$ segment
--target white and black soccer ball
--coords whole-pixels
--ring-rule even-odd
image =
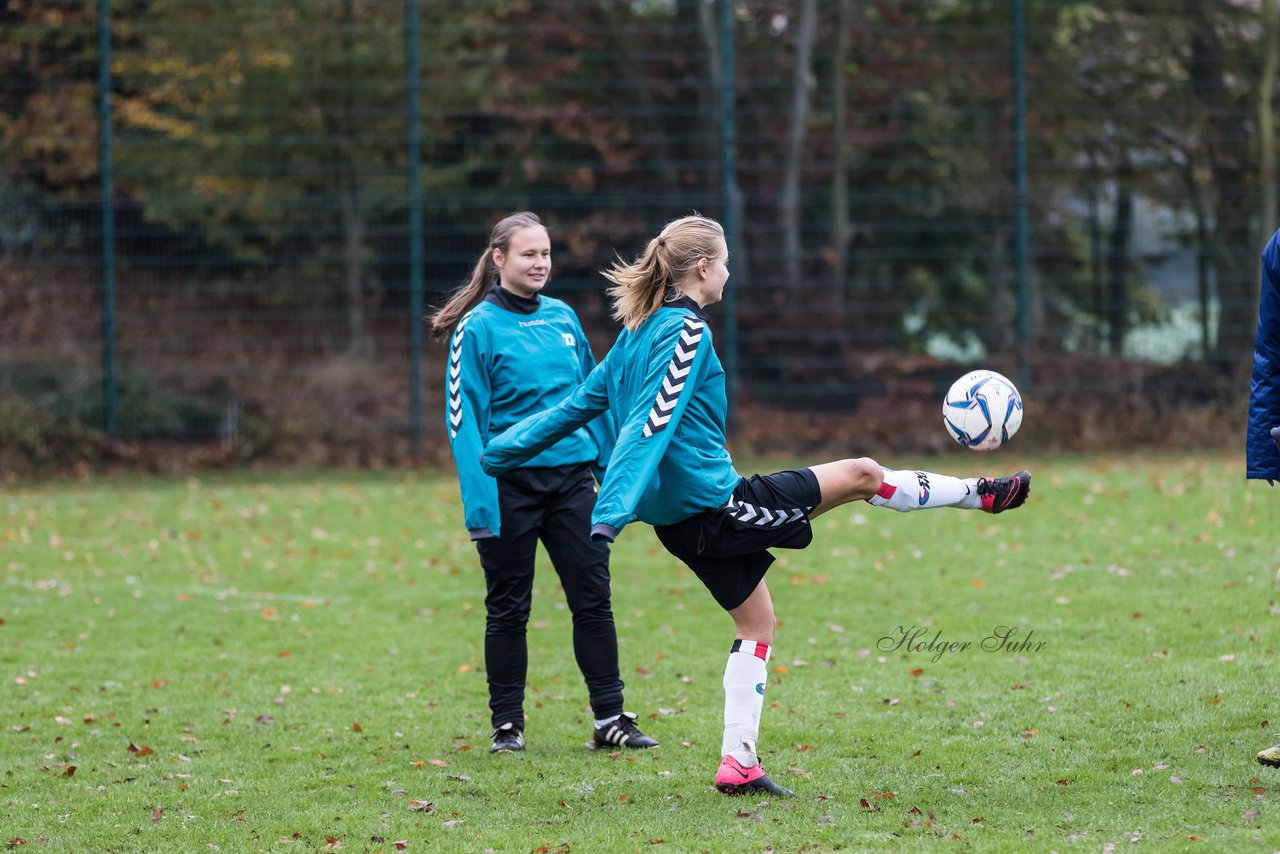
[[[1002,446],[1015,434],[1021,425],[1024,411],[1022,398],[1016,386],[1005,376],[990,370],[975,370],[964,375],[952,384],[943,401],[943,418],[946,429],[959,444],[974,450],[993,450]]]

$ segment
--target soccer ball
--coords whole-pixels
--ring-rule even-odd
[[[957,442],[973,450],[993,450],[1002,446],[1017,432],[1023,420],[1023,404],[1020,394],[1012,382],[1001,374],[988,370],[976,370],[966,374],[955,381],[946,394],[942,407],[944,423],[948,431]]]

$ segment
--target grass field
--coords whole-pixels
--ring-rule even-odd
[[[629,527],[613,551],[614,601],[628,705],[663,746],[642,754],[584,750],[591,719],[569,644],[570,619],[549,566],[540,567],[530,639],[527,752],[489,756],[483,653],[483,583],[450,477],[419,472],[213,477],[7,486],[0,503],[0,845],[34,851],[510,851],[515,852],[924,850],[1109,850],[1106,846],[1215,851],[1280,849],[1276,812],[1280,773],[1254,764],[1254,752],[1280,738],[1277,653],[1280,490],[1242,480],[1242,461],[1229,455],[1022,460],[1005,451],[1002,468],[1028,463],[1036,473],[1031,504],[1003,517],[947,511],[904,515],[853,504],[817,520],[814,547],[782,553],[768,577],[780,620],[759,749],[771,776],[798,792],[793,800],[729,799],[710,788],[719,750],[723,666],[733,628],[692,575],[661,550],[645,525]],[[929,464],[958,474],[978,458],[955,454]],[[934,648],[909,653],[903,634]]]

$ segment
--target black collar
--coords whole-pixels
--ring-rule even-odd
[[[701,320],[705,323],[709,323],[709,317],[702,307],[686,295],[681,295],[675,299],[664,300],[663,307],[667,307],[684,308],[690,310]]]
[[[523,297],[513,293],[501,287],[499,283],[495,281],[491,286],[490,290],[485,299],[489,302],[493,303],[504,309],[515,313],[528,315],[537,311],[540,306],[540,295],[536,294],[531,297]]]

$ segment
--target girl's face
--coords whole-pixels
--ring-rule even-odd
[[[531,297],[539,293],[548,280],[551,269],[551,253],[549,237],[546,229],[540,226],[531,226],[515,230],[511,235],[506,252],[500,249],[493,249],[493,261],[499,272],[499,282],[503,288],[519,296]]]
[[[726,283],[729,277],[727,245],[721,243],[715,257],[701,260],[695,270],[696,275],[694,285],[689,295],[702,307],[721,301]]]

